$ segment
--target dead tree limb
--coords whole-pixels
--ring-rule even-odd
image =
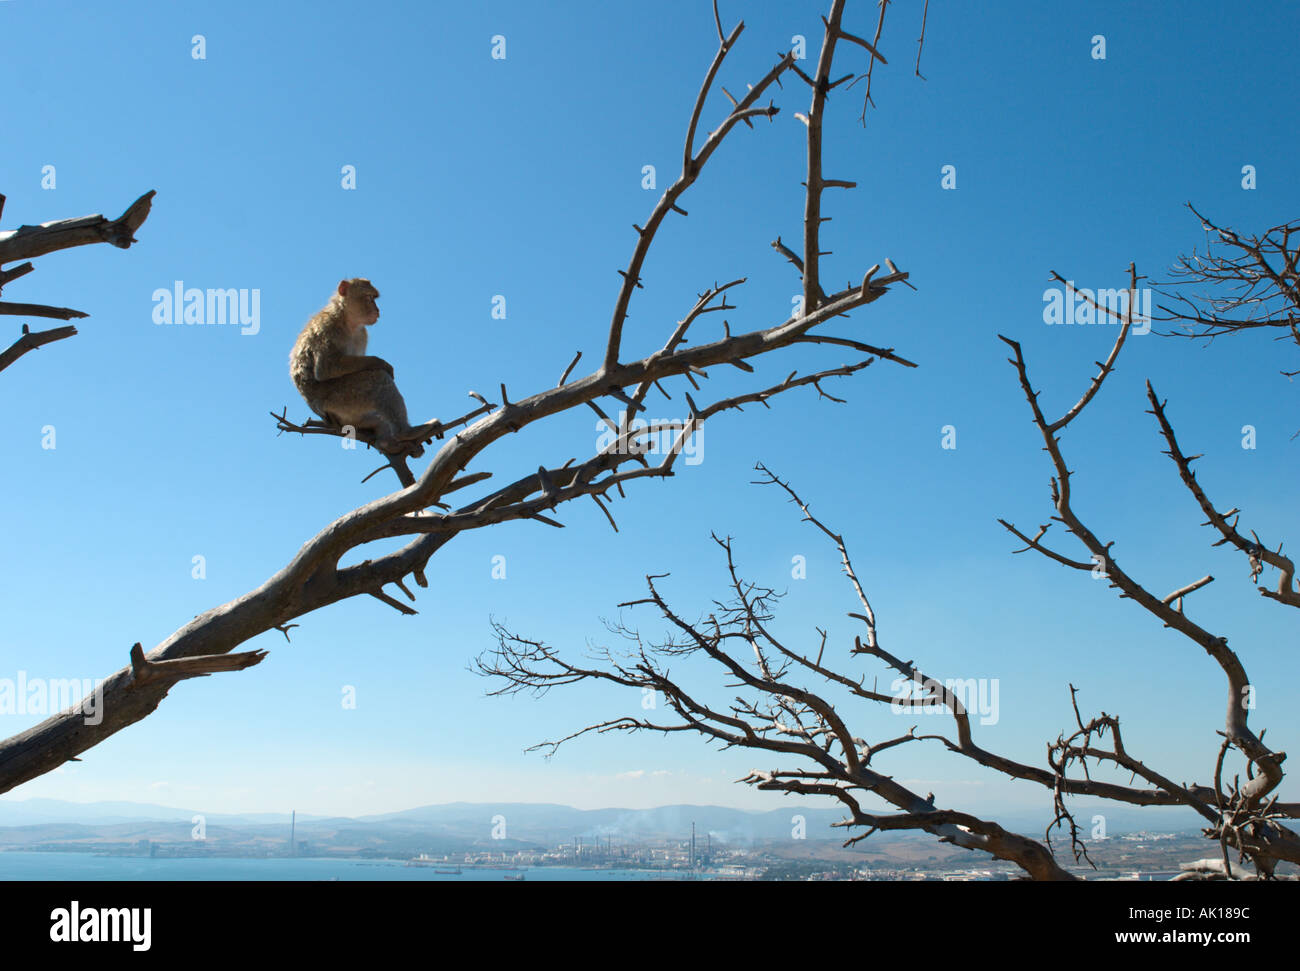
[[[1107,762],[1127,770],[1179,802],[1196,810],[1208,823],[1205,835],[1234,847],[1267,877],[1279,860],[1300,863],[1300,837],[1278,820],[1300,817],[1300,806],[1277,804],[1275,794],[1282,780],[1286,753],[1272,750],[1247,724],[1253,695],[1244,664],[1224,638],[1195,623],[1183,608],[1182,597],[1213,580],[1210,576],[1184,586],[1167,597],[1158,597],[1121,567],[1112,552],[1113,541],[1105,542],[1075,513],[1072,503],[1071,473],[1061,448],[1059,432],[1082,412],[1111,371],[1131,328],[1138,276],[1130,263],[1130,300],[1122,316],[1112,310],[1121,326],[1111,353],[1079,403],[1054,422],[1046,417],[1032,384],[1019,342],[1000,337],[1010,348],[1021,387],[1052,464],[1051,495],[1056,520],[1087,550],[1091,563],[1069,558],[1042,542],[1048,527],[1043,525],[1032,538],[1004,519],[1002,525],[1025,544],[1021,552],[1032,549],[1078,571],[1100,569],[1111,587],[1201,648],[1221,668],[1227,683],[1227,716],[1213,787],[1179,785],[1127,754],[1120,736],[1119,719],[1105,714],[1085,724],[1075,707],[1077,730],[1067,738],[1063,736],[1049,748],[1049,760],[1061,781],[1071,763]],[[1204,509],[1208,506],[1176,443],[1164,409],[1148,382],[1148,397],[1181,475]],[[1248,779],[1225,786],[1221,777],[1223,756],[1230,749],[1239,751],[1246,761]],[[1078,844],[1077,832],[1062,798],[1068,786],[1057,784],[1057,820],[1069,824],[1072,842]],[[1109,733],[1113,744],[1107,750],[1093,744],[1093,739]],[[1213,514],[1210,522],[1223,532],[1227,526],[1225,517]],[[1284,572],[1284,584],[1275,598],[1284,601],[1291,575]]]
[[[0,233],[0,264],[23,260],[30,260],[54,251],[89,244],[106,243],[119,248],[128,248],[136,241],[134,234],[148,217],[156,190],[150,190],[133,202],[121,216],[113,220],[98,214],[75,218],[52,221],[38,225],[22,225],[18,229]]]
[[[1200,221],[1207,237],[1204,251],[1181,256],[1170,270],[1170,279],[1154,288],[1171,303],[1158,305],[1165,315],[1156,319],[1174,322],[1180,326],[1166,335],[1213,341],[1216,337],[1258,329],[1277,331],[1275,339],[1300,344],[1300,219],[1282,223],[1256,235],[1245,235],[1218,225],[1187,203],[1187,207]],[[1290,378],[1300,374],[1300,369],[1281,371]]]
[[[750,392],[699,403],[687,392],[688,413],[679,420],[632,428],[649,388],[682,378],[702,397],[701,384],[712,365],[745,365],[749,360],[800,344],[811,331],[879,298],[908,275],[889,264],[891,273],[827,295],[817,307],[786,320],[734,335],[724,320],[722,336],[684,347],[689,329],[724,307],[732,284],[708,288],[658,352],[636,360],[624,360],[620,351],[629,302],[658,227],[670,212],[683,213],[678,201],[738,122],[776,113],[775,106],[755,107],[758,99],[793,63],[788,53],[734,105],[696,151],[689,128],[682,176],[663,195],[638,237],[617,297],[600,367],[587,375],[512,401],[502,388],[501,403],[468,426],[448,436],[419,477],[406,487],[340,517],[307,542],[291,561],[255,590],[194,618],[147,653],[149,663],[228,653],[258,633],[287,630],[292,620],[350,597],[369,595],[408,614],[413,609],[383,591],[390,583],[401,590],[408,575],[425,587],[424,569],[432,556],[460,532],[520,518],[557,526],[553,511],[566,502],[588,496],[611,502],[634,479],[672,476],[674,461],[690,434],[712,415],[810,385],[827,398],[821,382],[858,372],[876,357],[812,371]],[[126,667],[102,684],[104,720],[95,726],[64,712],[0,744],[0,793],[64,763],[154,711],[175,681],[163,677],[140,685]],[[590,407],[602,415],[601,398],[619,401],[626,412],[621,423],[610,421],[611,439],[586,458],[527,470],[502,487],[440,512],[448,493],[484,479],[488,470],[470,468],[493,444],[555,414]],[[405,546],[344,567],[340,560],[369,542],[392,536],[410,537]],[[722,42],[702,86],[692,118],[699,118],[714,78],[744,25],[738,25]],[[673,434],[673,444],[661,462],[649,463],[644,446],[650,435]],[[275,417],[284,430],[331,434],[306,424],[294,427],[283,415]],[[838,19],[845,0],[833,0],[832,19]],[[804,265],[818,262],[819,253],[804,253]],[[886,348],[884,359],[903,361]]]
[[[0,270],[0,292],[8,284],[32,272],[34,267],[30,260],[56,250],[98,243],[107,243],[120,248],[127,248],[135,242],[134,234],[148,216],[155,193],[152,189],[140,197],[116,221],[97,215],[54,221],[35,226],[24,225],[15,230],[0,233],[0,264],[21,260],[28,261],[6,270]],[[53,328],[45,331],[32,332],[23,324],[21,337],[0,354],[0,372],[24,354],[46,344],[73,336],[78,332],[74,326]],[[88,317],[87,313],[72,309],[39,304],[0,302],[0,316],[26,316],[67,320]],[[0,194],[0,214],[4,207],[4,196]]]
[[[22,325],[22,336],[9,347],[0,353],[0,371],[2,371],[23,355],[46,344],[74,336],[77,332],[76,327],[71,325],[38,332],[31,332],[27,325]]]
[[[1184,484],[1192,494],[1207,517],[1206,525],[1213,527],[1222,537],[1212,545],[1231,544],[1248,558],[1251,582],[1258,580],[1266,565],[1280,571],[1276,589],[1259,586],[1260,595],[1300,609],[1300,591],[1296,584],[1296,569],[1293,559],[1282,554],[1282,545],[1271,551],[1255,531],[1251,532],[1251,540],[1245,537],[1236,529],[1241,511],[1235,507],[1223,514],[1215,507],[1200,484],[1191,466],[1201,455],[1185,456],[1178,444],[1174,430],[1166,414],[1165,403],[1158,399],[1149,380],[1146,387],[1152,413],[1156,418],[1168,446],[1165,453],[1174,461]]]
[[[607,682],[654,693],[667,703],[664,715],[619,717],[591,724],[560,739],[533,746],[551,753],[568,741],[593,732],[690,732],[732,747],[776,754],[796,764],[780,769],[754,769],[740,781],[765,791],[834,797],[849,813],[840,825],[859,831],[845,841],[849,846],[878,831],[915,830],[931,833],[943,841],[1016,863],[1033,879],[1074,880],[1043,844],[967,812],[936,807],[934,795],[915,792],[872,763],[883,752],[935,738],[954,744],[941,736],[916,734],[915,726],[904,735],[874,743],[855,734],[832,693],[883,705],[903,714],[919,709],[946,709],[970,735],[966,709],[953,691],[880,647],[875,613],[856,575],[843,538],[814,517],[792,488],[760,464],[763,481],[783,488],[809,521],[835,544],[863,612],[849,614],[865,625],[865,642],[857,636],[846,654],[880,658],[917,691],[886,693],[867,687],[865,677],[846,675],[825,659],[828,635],[822,630],[815,651],[797,649],[776,636],[770,624],[780,593],[743,578],[735,562],[732,539],[712,537],[725,554],[729,599],[713,601],[714,609],[704,622],[689,623],[666,599],[653,576],[646,576],[648,595],[619,607],[651,606],[667,624],[668,634],[652,643],[637,629],[619,622],[607,626],[630,646],[625,650],[597,649],[584,664],[571,662],[543,641],[523,637],[494,622],[497,648],[477,658],[478,671],[500,683],[488,694],[547,693],[551,688],[581,682]],[[729,685],[743,691],[724,705],[709,700],[670,673],[671,661],[696,654],[720,665]],[[863,806],[868,798],[880,799],[899,813]],[[826,684],[823,690],[806,687],[812,675]]]
[[[479,672],[499,683],[489,694],[545,693],[553,688],[584,682],[605,682],[652,692],[666,700],[666,713],[625,715],[592,723],[561,738],[533,746],[552,755],[563,743],[593,732],[690,732],[732,747],[770,752],[801,761],[800,766],[754,771],[741,780],[764,790],[838,798],[850,814],[842,825],[864,829],[850,844],[883,829],[913,829],[1014,862],[1034,879],[1072,879],[1051,851],[1052,830],[1065,829],[1075,862],[1091,862],[1066,797],[1085,795],[1137,805],[1186,806],[1206,820],[1205,835],[1221,844],[1224,859],[1213,869],[1235,878],[1241,874],[1226,857],[1228,846],[1253,863],[1256,875],[1271,879],[1278,861],[1300,862],[1300,838],[1283,821],[1300,817],[1300,805],[1280,803],[1276,795],[1286,754],[1269,749],[1247,724],[1250,688],[1243,664],[1225,641],[1189,620],[1182,601],[1214,580],[1208,576],[1184,584],[1169,595],[1158,599],[1116,564],[1109,543],[1102,543],[1072,510],[1071,478],[1058,435],[1083,413],[1113,371],[1131,327],[1138,276],[1130,265],[1130,298],[1113,348],[1077,402],[1054,421],[1045,416],[1018,343],[1006,338],[1024,393],[1053,464],[1052,494],[1056,517],[1092,556],[1089,561],[1068,557],[1044,545],[1045,525],[1032,538],[1007,521],[1001,523],[1026,545],[1067,567],[1092,572],[1101,563],[1113,587],[1204,649],[1227,675],[1229,700],[1227,722],[1210,784],[1181,784],[1133,754],[1125,744],[1119,718],[1105,713],[1084,721],[1073,685],[1069,686],[1075,728],[1049,745],[1046,768],[1015,762],[978,745],[967,708],[953,687],[885,649],[878,635],[877,614],[859,580],[843,538],[816,518],[792,488],[760,464],[761,483],[780,486],[809,522],[833,542],[861,608],[849,614],[866,627],[848,653],[880,660],[914,690],[887,693],[827,661],[828,633],[806,650],[777,638],[770,623],[779,594],[743,578],[736,567],[731,539],[713,538],[725,552],[730,592],[703,621],[689,622],[667,602],[654,575],[646,577],[648,595],[619,607],[652,606],[667,624],[667,636],[653,641],[622,621],[607,626],[629,646],[621,651],[601,647],[575,662],[542,641],[522,636],[494,622],[497,646],[476,661]],[[953,753],[1013,778],[1036,782],[1052,792],[1054,816],[1046,834],[1047,846],[959,810],[942,809],[871,765],[878,754],[934,740]],[[908,733],[876,742],[855,735],[831,692],[898,710],[944,710],[952,717],[956,735]],[[714,661],[743,693],[720,705],[671,674],[672,660],[695,655]],[[1095,780],[1089,765],[1110,765],[1142,784],[1116,785]],[[1247,758],[1246,779],[1224,780],[1224,757],[1231,748]],[[866,797],[882,799],[902,812],[884,814],[862,806]],[[1165,434],[1181,470],[1187,468],[1170,430]],[[1155,413],[1165,429],[1164,407],[1149,389]],[[826,687],[814,691],[806,683],[815,677]]]

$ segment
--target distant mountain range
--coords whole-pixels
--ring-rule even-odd
[[[807,840],[844,839],[846,830],[830,826],[845,817],[841,810],[815,808],[792,802],[770,811],[752,811],[716,806],[678,805],[639,810],[614,808],[586,810],[555,804],[458,802],[353,818],[297,814],[296,838],[324,845],[358,847],[396,844],[457,850],[494,841],[496,847],[530,844],[549,846],[574,840],[610,837],[616,840],[690,838],[692,822],[700,839],[743,845],[758,841],[791,841],[796,815],[803,817]],[[13,846],[75,840],[187,840],[194,816],[202,814],[211,836],[219,831],[241,841],[280,841],[288,838],[290,813],[218,814],[152,804],[128,802],[77,803],[50,799],[0,800],[0,845]],[[1184,810],[1075,806],[1078,824],[1089,832],[1094,814],[1104,814],[1110,835],[1143,830],[1179,832],[1197,829],[1197,818]],[[1003,826],[1040,837],[1052,815],[1045,809],[1041,813],[1011,812],[993,815]],[[503,817],[508,841],[493,840],[496,817]],[[871,837],[878,842],[895,837],[884,833]]]
[[[102,801],[85,803],[40,798],[21,800],[0,800],[0,826],[16,826],[46,823],[85,823],[108,824],[145,820],[189,822],[198,811],[147,803]],[[256,814],[205,814],[209,821],[248,823],[276,823],[289,820],[289,813],[260,813]],[[309,817],[299,814],[299,820]]]

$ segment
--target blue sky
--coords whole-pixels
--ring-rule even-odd
[[[997,332],[1021,339],[1045,408],[1057,414],[1075,401],[1114,339],[1114,327],[1047,327],[1041,313],[1051,270],[1089,287],[1123,287],[1129,261],[1154,278],[1205,237],[1185,201],[1223,224],[1254,233],[1297,215],[1295,72],[1260,67],[1291,63],[1300,10],[1269,2],[1226,16],[1220,3],[931,3],[920,80],[912,76],[921,3],[891,5],[866,128],[858,124],[861,85],[831,101],[825,171],[860,187],[828,195],[823,278],[838,287],[889,256],[918,288],[898,289],[828,331],[896,347],[918,370],[879,363],[833,389],[845,406],[802,392],[713,420],[703,432],[703,461],[666,482],[639,482],[615,507],[618,535],[591,503],[563,509],[564,531],[521,522],[458,537],[435,558],[414,619],[369,599],[340,604],[244,645],[272,652],[255,670],[180,684],[154,715],[6,798],[133,799],[221,812],[286,810],[356,814],[455,800],[642,806],[689,802],[773,808],[780,800],[732,782],[772,757],[716,750],[691,737],[588,737],[547,761],[523,748],[639,706],[626,692],[580,687],[541,699],[490,699],[468,662],[492,644],[489,617],[578,653],[655,572],[688,616],[723,594],[724,566],[708,532],[730,533],[747,576],[786,591],[779,630],[811,645],[814,625],[829,626],[847,671],[890,675],[846,658],[855,603],[832,550],[773,489],[748,485],[761,458],[846,537],[879,616],[883,645],[941,678],[998,678],[1000,719],[977,733],[985,746],[1040,765],[1045,744],[1072,725],[1067,683],[1080,687],[1082,709],[1121,714],[1130,751],[1177,779],[1208,781],[1222,724],[1224,677],[1206,656],[1097,581],[1013,550],[998,516],[1032,529],[1050,516],[1047,463]],[[371,349],[393,362],[413,418],[448,417],[505,382],[514,400],[552,385],[577,349],[596,357],[638,224],[675,174],[691,104],[717,43],[708,1],[423,3],[62,3],[2,3],[5,227],[122,209],[145,189],[159,194],[132,250],[90,247],[48,255],[4,297],[89,310],[77,337],[29,355],[3,373],[8,503],[0,677],[103,677],[201,612],[258,586],[333,518],[381,493],[373,454],[341,451],[333,439],[276,437],[269,410],[308,415],[286,374],[293,337],[342,276],[370,276],[384,295]],[[1196,620],[1229,637],[1260,689],[1253,725],[1281,750],[1295,745],[1296,617],[1255,593],[1240,555],[1217,548],[1161,447],[1142,387],[1151,378],[1212,496],[1273,544],[1300,536],[1294,489],[1300,467],[1300,393],[1277,372],[1297,367],[1295,350],[1256,335],[1203,345],[1134,336],[1104,392],[1064,436],[1078,511],[1158,595],[1212,572],[1219,580],[1188,602]],[[785,320],[799,280],[768,243],[800,239],[806,87],[787,81],[776,120],[733,133],[657,238],[623,343],[629,355],[654,351],[707,285],[747,275],[729,318],[734,331]],[[719,79],[733,94],[760,77],[799,33],[815,59],[826,2],[721,2],[723,24],[748,23]],[[883,766],[952,807],[981,811],[1049,804],[1050,794],[913,745]],[[259,332],[153,324],[154,290],[185,286],[260,289]],[[587,411],[533,427],[482,456],[501,479],[593,450],[598,431]],[[846,359],[833,348],[786,352],[710,382],[728,394]],[[891,738],[916,719],[846,708],[860,735]],[[705,665],[682,665],[682,678],[716,694],[722,679]],[[847,29],[871,35],[875,4],[849,3]],[[701,125],[712,129],[728,106],[715,92]],[[5,737],[40,719],[0,714]],[[862,69],[861,51],[845,48],[838,73]],[[651,416],[684,417],[679,393]],[[808,578],[791,579],[791,557],[807,556]],[[956,166],[957,189],[940,188],[942,166]],[[342,166],[356,166],[356,190],[340,188]],[[658,189],[641,188],[644,165],[657,166]],[[1242,166],[1256,166],[1257,189],[1242,190]],[[941,449],[942,426],[956,426],[957,448]],[[1106,36],[1106,60],[1090,57],[1093,35]],[[1257,428],[1257,449],[1240,447],[1245,424]],[[356,710],[341,707],[343,685],[356,687]],[[491,317],[493,296],[506,296],[506,320]],[[506,37],[506,59],[489,57],[496,34]],[[191,578],[193,556],[206,558],[207,579]],[[193,35],[205,37],[206,60],[191,58]],[[41,448],[43,427],[56,428],[57,449]]]

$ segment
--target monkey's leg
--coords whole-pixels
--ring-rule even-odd
[[[365,429],[371,432],[374,438],[374,447],[385,454],[405,452],[406,449],[398,434],[398,428],[388,415],[379,410],[374,410],[361,415],[354,424],[358,429]]]
[[[382,380],[376,381],[376,406],[389,417],[395,429],[397,437],[403,437],[410,429],[406,406],[403,398],[394,381],[385,373],[381,372],[379,376]]]
[[[411,440],[423,441],[431,438],[436,430],[440,428],[442,423],[436,418],[428,422],[417,426],[411,426],[409,436]]]
[[[374,431],[376,448],[385,453],[416,457],[423,456],[423,449],[418,442],[428,434],[411,428],[404,400],[391,377],[385,371],[367,371],[365,377],[369,399],[374,402],[374,408],[361,418]]]
[[[437,420],[415,427],[410,425],[404,400],[392,379],[386,373],[380,372],[377,387],[379,407],[391,420],[394,429],[393,436],[397,442],[404,443],[410,455],[417,457],[423,455],[423,448],[418,444],[424,440],[430,438],[438,424]]]
[[[327,416],[342,428],[348,426],[372,434],[376,448],[386,453],[406,450],[399,440],[399,433],[407,427],[403,406],[400,414],[394,416],[396,388],[385,371],[363,371],[319,383],[308,403],[319,414]],[[400,405],[400,395],[395,404]]]

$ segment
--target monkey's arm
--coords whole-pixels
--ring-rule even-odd
[[[386,370],[391,378],[394,371],[391,364],[379,357],[366,355],[350,355],[339,353],[321,353],[316,356],[314,368],[314,376],[317,381],[324,381],[367,370]]]

